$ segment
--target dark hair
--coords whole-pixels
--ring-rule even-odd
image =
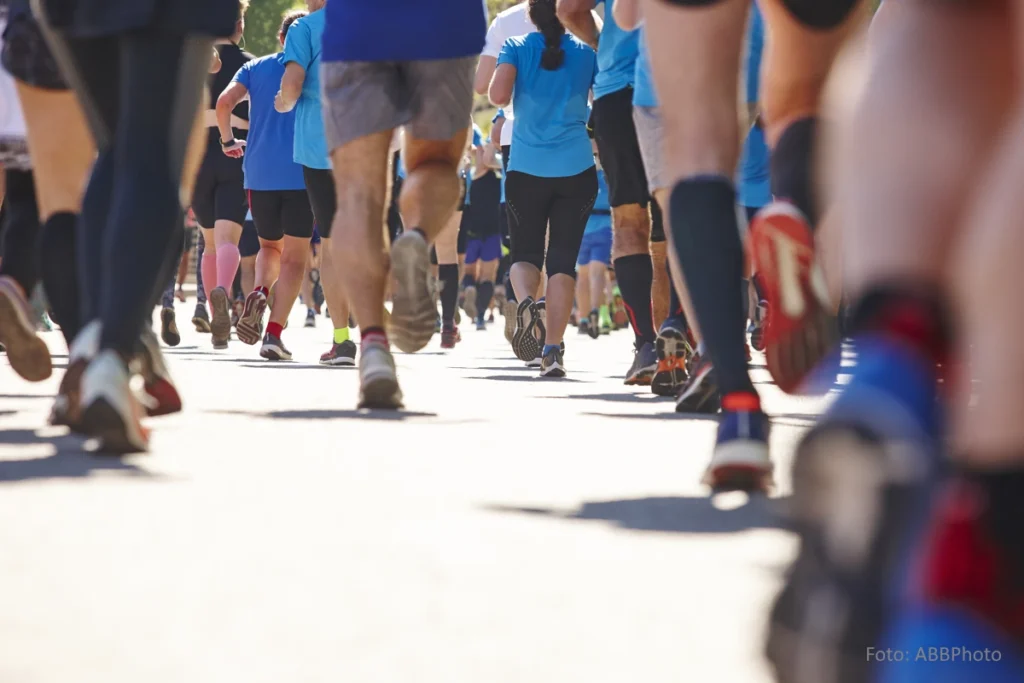
[[[565,28],[556,15],[556,0],[529,0],[528,12],[531,20],[543,36],[546,46],[541,58],[541,67],[547,70],[557,70],[563,64],[565,55],[564,50],[561,45],[562,38],[565,34]]]
[[[282,23],[280,28],[279,35],[282,39],[286,37],[289,30],[295,21],[308,15],[308,11],[299,9],[286,12],[283,16]]]

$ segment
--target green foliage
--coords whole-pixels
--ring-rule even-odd
[[[252,0],[246,16],[246,26],[243,46],[249,52],[257,56],[262,56],[278,52],[281,48],[278,39],[278,33],[284,13],[295,8],[304,8],[305,4],[300,0]]]

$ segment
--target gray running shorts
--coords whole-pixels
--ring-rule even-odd
[[[667,184],[663,161],[663,124],[659,109],[655,107],[633,107],[633,115],[636,132],[647,176],[649,190],[653,194],[655,190],[665,188]]]
[[[406,134],[421,140],[447,140],[469,126],[473,95],[472,87],[477,56],[452,59],[405,62],[324,62],[321,67],[323,116],[328,145],[330,151],[368,135],[405,126]]]

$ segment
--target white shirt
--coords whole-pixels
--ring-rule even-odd
[[[537,28],[530,19],[528,13],[528,2],[522,2],[498,14],[491,23],[487,32],[485,45],[482,55],[497,58],[506,40],[510,38],[537,32]],[[511,102],[503,109],[506,120],[501,132],[500,141],[501,146],[511,145],[512,138],[514,117],[513,107]]]

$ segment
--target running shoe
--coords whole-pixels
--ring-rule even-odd
[[[113,349],[100,352],[88,365],[81,379],[81,420],[76,426],[80,432],[98,439],[100,452],[117,454],[148,451],[149,432],[141,423],[142,407],[131,390],[129,372],[121,358]]]
[[[538,368],[542,367],[543,359],[539,353],[536,357],[525,362],[526,367],[531,368]]]
[[[210,333],[211,331],[209,314],[205,305],[200,303],[196,305],[195,311],[191,321],[198,333]]]
[[[588,320],[585,318],[580,320],[577,328],[580,335],[590,335],[590,326]]]
[[[441,336],[441,348],[446,350],[454,348],[457,343],[461,341],[461,335],[457,326],[451,326],[453,327],[443,329]]]
[[[495,321],[495,316],[493,310],[488,312],[487,322],[493,324]]]
[[[141,350],[136,357],[138,372],[143,377],[143,394],[141,398],[147,415],[153,417],[176,413],[182,411],[182,400],[172,380],[155,333],[146,326],[140,335]]]
[[[687,340],[686,333],[681,320],[677,318],[667,318],[660,328],[656,342],[658,365],[651,382],[652,393],[659,396],[675,396],[687,379],[686,365],[692,352]]]
[[[468,285],[463,292],[463,302],[462,307],[466,314],[471,320],[475,320],[478,314],[476,302],[477,294],[477,290],[475,285]]]
[[[34,382],[43,381],[52,375],[52,360],[45,342],[37,335],[31,307],[20,285],[10,276],[0,276],[0,341],[7,349],[6,353],[12,368],[24,379]]]
[[[260,341],[264,326],[263,318],[267,307],[267,298],[261,291],[253,291],[245,299],[241,315],[236,326],[236,334],[239,340],[248,345],[253,345]]]
[[[316,328],[316,313],[314,309],[308,308],[304,324],[304,328]]]
[[[391,290],[393,302],[389,335],[393,344],[403,352],[412,353],[420,350],[426,346],[434,334],[434,323],[436,315],[436,306],[432,292],[430,268],[429,247],[422,234],[414,230],[408,230],[395,240],[391,250],[391,266],[393,281]]]
[[[822,271],[816,262],[814,237],[806,219],[796,207],[786,201],[776,201],[759,211],[750,226],[749,241],[752,262],[764,288],[767,305],[764,339],[767,367],[778,386],[789,394],[796,391],[806,376],[835,345],[838,339],[835,317],[827,312],[828,291]]]
[[[716,443],[711,460],[702,481],[713,490],[767,491],[771,488],[773,466],[769,456],[768,438],[770,429],[769,419],[759,408],[753,409],[730,410],[723,408]],[[727,405],[736,395],[725,397],[723,405]],[[751,403],[757,404],[756,397],[750,396]]]
[[[377,409],[394,410],[402,407],[402,393],[398,382],[394,358],[386,342],[374,340],[362,341],[359,367],[360,381],[360,397],[358,407],[362,409]]]
[[[503,305],[501,310],[504,317],[504,335],[507,341],[511,344],[513,340],[516,327],[517,311],[518,303],[506,300]]]
[[[74,431],[80,431],[78,427],[81,419],[81,379],[90,362],[98,352],[101,329],[99,321],[95,321],[86,325],[75,338],[70,346],[68,367],[62,378],[49,419],[50,424],[56,426],[67,426]]]
[[[587,322],[588,333],[592,339],[597,339],[602,333],[602,326],[598,309],[594,309],[590,312],[586,324]]]
[[[751,322],[750,331],[750,345],[755,351],[762,352],[765,350],[765,322],[767,318],[768,304],[766,300],[761,300],[758,305],[758,311],[756,319]]]
[[[349,340],[339,343],[334,343],[330,351],[321,355],[320,360],[320,365],[354,367],[355,363],[357,348],[354,342]]]
[[[210,325],[211,330],[212,344],[215,349],[227,349],[230,337],[232,308],[228,293],[223,287],[216,287],[210,292],[209,300],[213,313]]]
[[[634,360],[624,381],[624,385],[633,386],[637,385],[646,386],[651,384],[658,367],[658,353],[654,344],[647,342],[638,348],[634,347]]]
[[[180,334],[176,324],[176,316],[174,308],[170,307],[164,307],[161,311],[161,338],[166,345],[174,347],[179,345],[181,340]]]
[[[865,338],[857,341],[858,361],[852,379],[818,423],[799,443],[792,465],[793,496],[791,506],[794,525],[800,536],[799,552],[770,614],[767,654],[780,679],[802,681],[800,668],[811,656],[823,665],[822,671],[849,672],[850,678],[820,675],[813,683],[867,680],[866,648],[879,647],[895,604],[890,602],[908,581],[915,530],[924,526],[933,484],[941,475],[943,422],[937,397],[934,366],[916,357],[911,351],[887,340]],[[965,566],[969,553],[965,551],[950,559],[955,567]],[[913,579],[915,593],[921,580]]]
[[[540,367],[540,377],[561,378],[566,376],[564,362],[564,350],[561,348],[552,348],[548,353],[543,356]]]
[[[260,351],[260,356],[266,360],[275,361],[289,361],[293,358],[291,353],[285,346],[280,338],[267,332],[264,338]]]
[[[54,330],[54,325],[47,311],[45,310],[38,311],[37,331],[50,332]]]
[[[541,343],[538,339],[543,339],[546,335],[546,329],[542,320],[537,303],[530,297],[526,297],[517,306],[515,331],[513,336],[512,347],[517,358],[524,361],[533,361],[541,357]]]
[[[692,369],[677,396],[675,412],[679,413],[716,414],[720,408],[720,398],[713,366],[709,358],[705,357],[696,357],[692,364]]]
[[[486,331],[486,322],[481,314],[476,321],[476,331]]]

